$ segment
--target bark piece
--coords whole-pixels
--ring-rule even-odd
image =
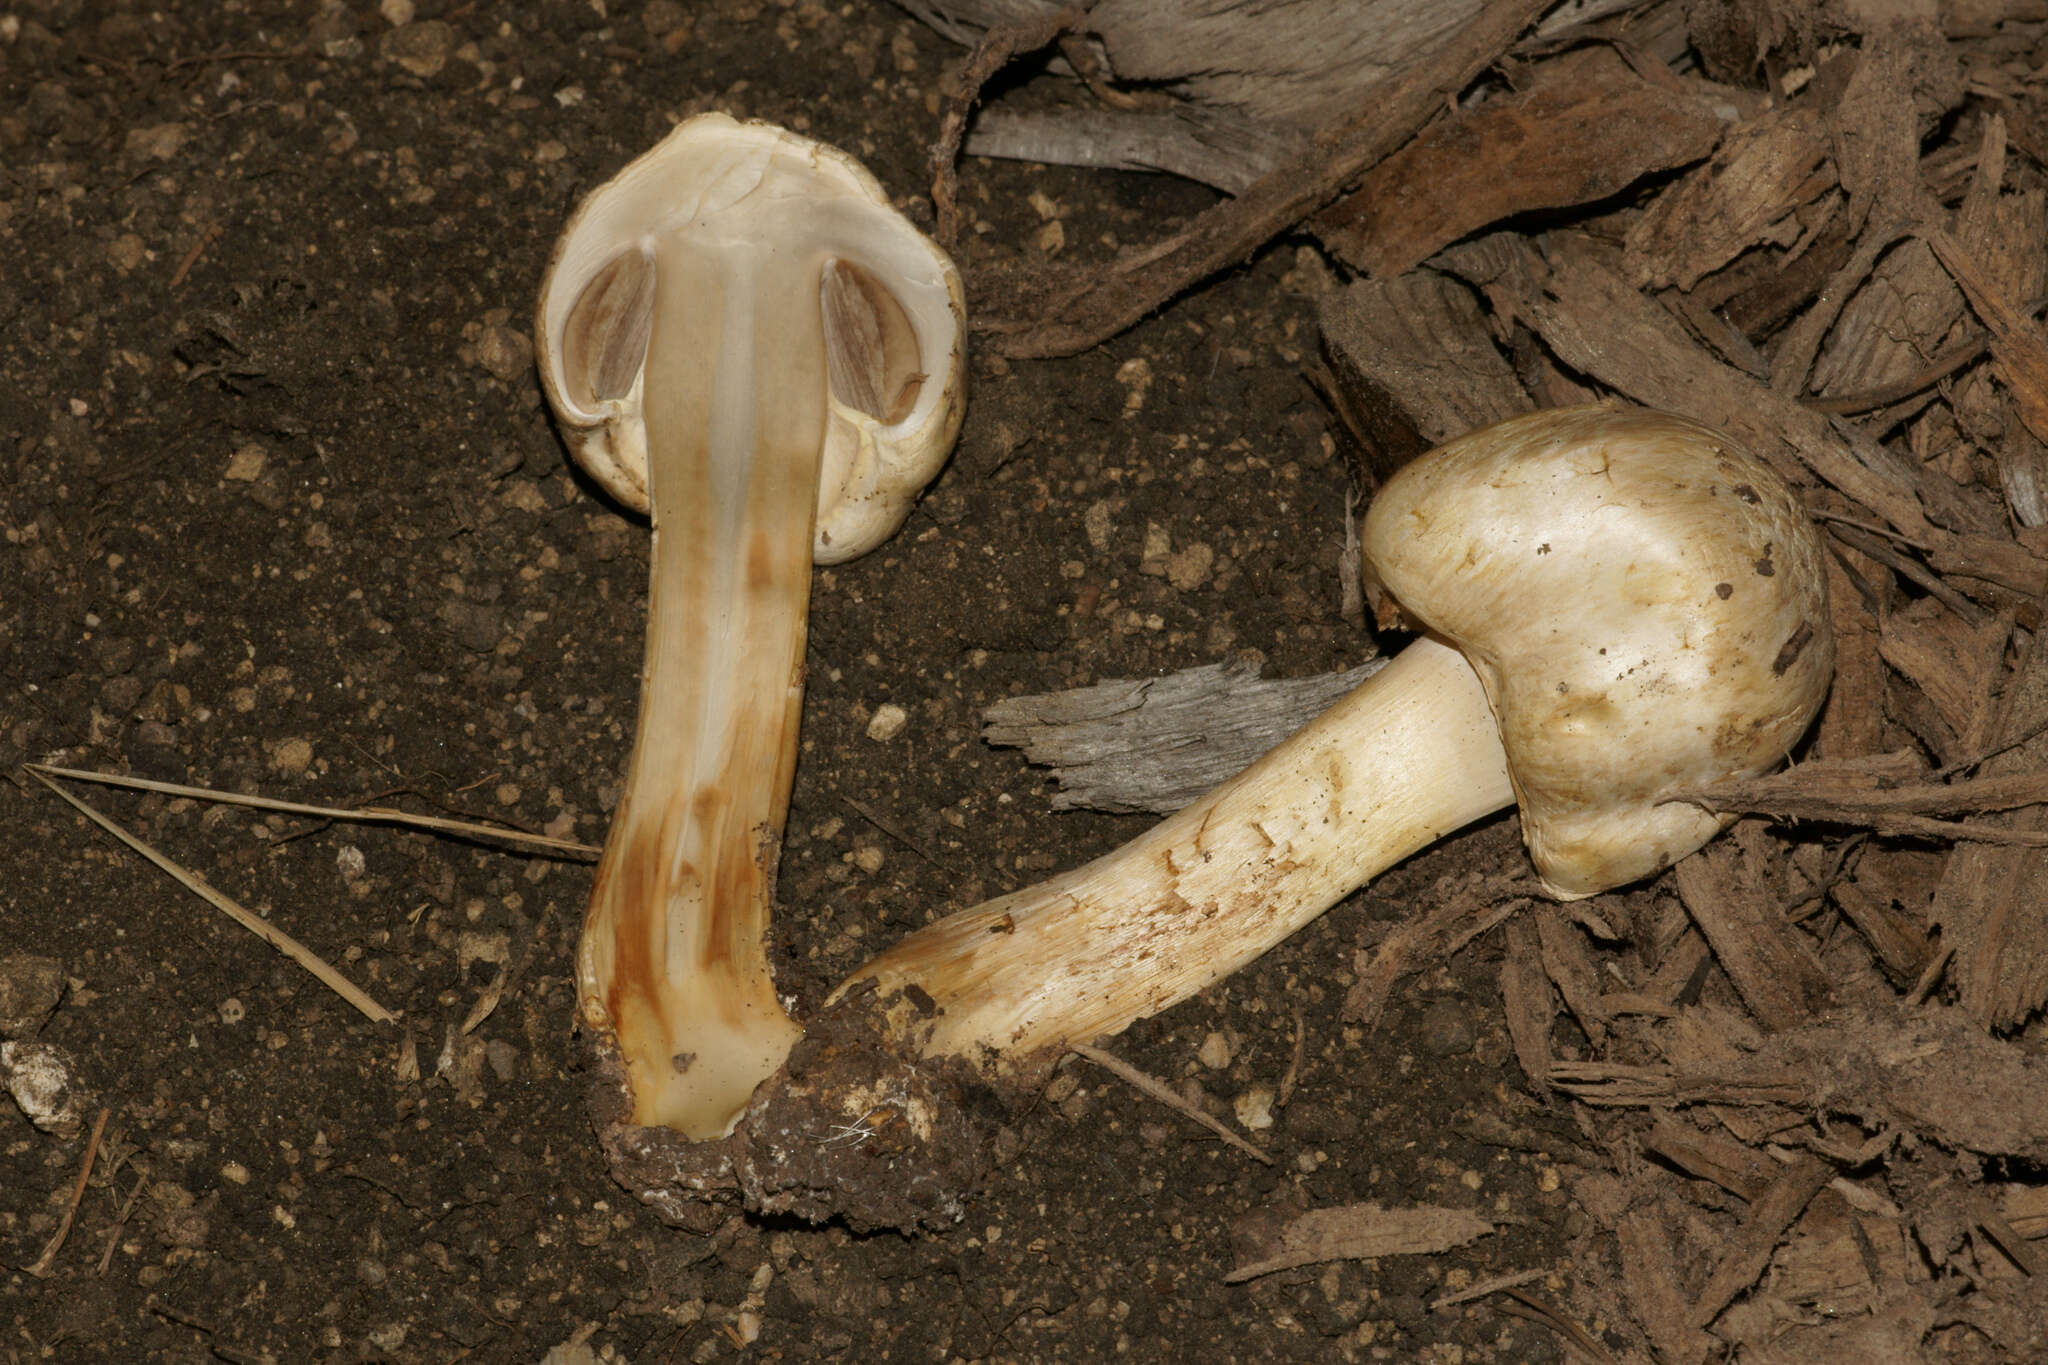
[[[1808,60],[1814,53],[1818,7],[1805,0],[1697,0],[1687,5],[1688,32],[1708,69],[1724,80],[1747,81],[1767,58],[1788,65]]]
[[[1849,759],[1878,752],[1885,746],[1883,708],[1885,673],[1878,646],[1879,635],[1874,612],[1889,605],[1890,581],[1874,562],[1847,550],[1828,557],[1830,615],[1836,644],[1836,676],[1818,723],[1815,752],[1829,759]]]
[[[1401,923],[1374,947],[1355,950],[1352,963],[1355,980],[1346,995],[1340,1016],[1347,1022],[1375,1025],[1396,981],[1498,924],[1525,906],[1527,885],[1503,878],[1474,877],[1447,891],[1440,889],[1432,898],[1436,903],[1424,916]]]
[[[1955,781],[1914,780],[1922,769],[1917,757],[1904,751],[1839,762],[1815,760],[1757,778],[1732,779],[1674,796],[1717,810],[1768,814],[1785,819],[1830,821],[1872,828],[1882,833],[1966,840],[1975,843],[2040,847],[2048,831],[1988,821],[1958,822],[1929,819],[1930,815],[2010,811],[2048,804],[2048,766],[2031,766]]]
[[[2003,654],[2010,627],[1996,620],[1977,625],[1962,621],[1934,599],[1921,599],[1887,615],[1880,625],[1880,654],[1887,663],[1927,698],[1945,729],[1968,750],[1981,750],[1991,736],[1975,734],[1984,704],[2003,668]]]
[[[1358,281],[1325,297],[1319,314],[1325,348],[1336,381],[1370,428],[1415,432],[1426,448],[1531,410],[1533,405],[1495,343],[1471,289],[1455,279],[1429,271],[1416,271],[1390,278]]]
[[[1915,925],[1857,878],[1837,881],[1829,890],[1830,898],[1864,937],[1893,984],[1902,989],[1913,986],[1927,966],[1929,950],[1924,926]]]
[[[1607,1016],[1600,1004],[1600,984],[1598,971],[1568,912],[1554,904],[1541,907],[1535,916],[1542,968],[1579,1025],[1596,1047],[1604,1044],[1607,1036]]]
[[[2004,287],[1965,246],[1943,230],[1933,230],[1925,238],[1968,299],[1971,306],[1992,333],[1994,360],[2011,391],[2020,417],[2037,439],[2048,441],[2048,344],[2038,323],[2018,308]]]
[[[1265,0],[1261,3],[1218,3],[1214,0],[1100,0],[1089,13],[1089,27],[1099,36],[1118,79],[1128,82],[1173,83],[1197,101],[1235,107],[1261,119],[1312,126],[1343,114],[1362,90],[1396,78],[1481,11],[1479,0],[1383,0],[1363,9],[1352,0]]]
[[[1892,213],[1913,213],[1923,205],[1917,174],[1920,123],[1914,106],[1915,65],[1927,53],[1900,28],[1888,26],[1876,30],[1860,49],[1854,70],[1830,117],[1834,161],[1849,201],[1847,209],[1852,230],[1861,229],[1874,206],[1881,203]]]
[[[1527,89],[1425,128],[1415,139],[1376,166],[1357,187],[1312,220],[1316,231],[1339,258],[1376,276],[1399,275],[1458,238],[1515,214],[1587,203],[1616,194],[1645,175],[1695,162],[1711,153],[1723,128],[1704,98],[1667,75],[1662,82],[1647,80],[1611,49],[1587,48],[1540,64]]]
[[[1879,389],[1922,372],[1943,345],[1955,340],[1965,301],[1925,242],[1916,239],[1901,244],[1881,262],[1876,272],[1843,309],[1810,379],[1812,391],[1830,397]],[[1959,241],[1981,252],[1995,240],[2005,147],[2004,125],[1995,118],[1987,120],[1980,140],[1976,176],[1953,225]],[[1924,194],[1915,182],[1893,186],[1890,200],[1899,211],[1921,206],[1930,215],[1938,210],[1922,203]],[[1893,111],[1910,136],[1913,120],[1909,92],[1900,95],[1906,108]],[[1872,108],[1867,114],[1883,115],[1883,108]]]

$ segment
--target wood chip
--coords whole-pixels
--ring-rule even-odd
[[[1690,1296],[1683,1290],[1682,1269],[1663,1218],[1653,1206],[1631,1209],[1616,1226],[1623,1281],[1628,1291],[1627,1305],[1666,1362],[1700,1362],[1711,1358],[1715,1342],[1692,1324]]]
[[[1549,1077],[1553,1056],[1548,1035],[1554,1014],[1553,995],[1541,963],[1537,931],[1528,915],[1509,920],[1505,928],[1506,951],[1500,970],[1500,986],[1505,1017],[1516,1058],[1532,1092],[1546,1099],[1549,1094]]]
[[[1397,1255],[1430,1255],[1465,1245],[1493,1233],[1497,1222],[1465,1209],[1422,1205],[1389,1210],[1371,1202],[1303,1212],[1283,1228],[1269,1254],[1261,1259],[1243,1262],[1224,1276],[1225,1283],[1240,1283],[1288,1268],[1340,1259],[1366,1259]]]

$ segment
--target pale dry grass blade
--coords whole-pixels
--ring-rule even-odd
[[[313,951],[263,917],[246,908],[184,868],[88,804],[62,789],[46,773],[39,765],[28,765],[29,774],[94,822],[210,904],[302,966],[373,1022],[392,1022],[398,1016],[368,996]]]
[[[23,766],[33,773],[218,803],[345,822],[393,824],[438,832],[501,840],[548,851],[594,858],[602,851],[599,847],[574,841],[524,832],[515,828],[418,814],[387,807],[336,808],[163,782],[144,778],[30,763]]]
[[[1162,1082],[1106,1051],[1090,1045],[1069,1043],[1068,1050],[1108,1071],[1150,1098],[1211,1130],[1228,1145],[1265,1165],[1272,1165],[1274,1159],[1271,1155],[1238,1135],[1217,1119],[1191,1104]]]
[[[93,1127],[79,1172],[57,1229],[34,1264],[20,1268],[26,1273],[38,1279],[48,1278],[52,1267],[71,1230],[89,1179],[111,1111],[102,1107]]]

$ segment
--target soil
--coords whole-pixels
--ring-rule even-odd
[[[1558,1360],[1550,1330],[1481,1302],[1431,1311],[1443,1292],[1523,1269],[1565,1273],[1584,1224],[1558,1171],[1577,1134],[1526,1093],[1500,1019],[1493,937],[1403,988],[1370,1032],[1338,1019],[1353,957],[1457,878],[1521,867],[1512,824],[1496,822],[1400,869],[1240,975],[1113,1041],[1117,1053],[1226,1119],[1301,1063],[1268,1128],[1269,1169],[1075,1057],[996,1145],[997,1164],[960,1225],[920,1239],[730,1215],[672,1229],[610,1179],[584,1107],[570,965],[590,866],[422,834],[96,789],[84,793],[157,848],[287,928],[401,1017],[375,1024],[19,774],[38,760],[330,805],[399,804],[601,841],[633,732],[649,537],[568,465],[533,376],[526,318],[553,239],[576,200],[687,114],[712,109],[784,123],[860,156],[921,223],[941,75],[958,53],[887,4],[557,0],[512,7],[421,1],[143,5],[14,0],[0,14],[0,752],[0,908],[7,950],[56,959],[69,985],[38,1038],[65,1051],[105,1136],[67,1239],[43,1278],[28,1273],[69,1205],[87,1143],[0,1116],[0,1337],[9,1360],[512,1361],[782,1359]],[[979,710],[995,699],[1247,655],[1287,677],[1348,665],[1370,646],[1339,614],[1345,467],[1302,369],[1327,272],[1290,241],[1097,351],[1060,363],[973,362],[971,412],[955,458],[900,536],[815,580],[804,729],[772,950],[781,983],[808,1010],[849,969],[909,927],[1111,848],[1146,820],[1052,812],[1042,777],[979,740]],[[1213,200],[1181,181],[968,161],[962,267],[1103,256],[1169,229]],[[1498,1234],[1442,1256],[1331,1263],[1226,1287],[1223,1274],[1283,1214],[1353,1201],[1453,1204],[1509,1220]],[[867,725],[890,702],[909,724],[879,741]],[[1161,539],[1183,555],[1165,575],[1140,570]]]

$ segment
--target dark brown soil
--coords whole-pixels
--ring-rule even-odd
[[[1338,1022],[1354,946],[1375,941],[1447,876],[1518,866],[1512,828],[1495,824],[1401,870],[1239,976],[1115,1041],[1119,1054],[1228,1116],[1240,1093],[1279,1082],[1303,1030],[1300,1082],[1266,1133],[1270,1170],[1073,1058],[1004,1146],[987,1190],[952,1232],[915,1240],[729,1217],[701,1236],[669,1229],[610,1181],[584,1111],[571,1026],[571,959],[589,868],[416,834],[92,790],[117,819],[323,953],[402,1019],[375,1025],[23,778],[0,790],[0,947],[58,959],[70,989],[39,1037],[68,1051],[108,1124],[96,1170],[48,1278],[0,1270],[7,1359],[530,1361],[573,1339],[606,1360],[1345,1359],[1556,1360],[1548,1331],[1480,1304],[1430,1312],[1433,1297],[1484,1277],[1567,1263],[1576,1225],[1544,1135],[1574,1141],[1523,1093],[1496,1002],[1497,947],[1484,940],[1403,991],[1371,1034]],[[713,108],[789,124],[861,156],[919,221],[939,76],[954,53],[888,5],[565,0],[506,7],[421,0],[397,30],[370,4],[15,1],[0,24],[0,768],[38,759],[305,801],[399,803],[601,840],[630,742],[644,612],[646,532],[569,469],[532,374],[525,325],[546,255],[570,206],[684,114]],[[1338,616],[1344,469],[1301,372],[1322,268],[1286,243],[1112,344],[1067,363],[974,364],[972,413],[951,466],[895,541],[815,582],[804,743],[782,872],[775,963],[805,1006],[878,946],[925,920],[1108,849],[1144,821],[1051,813],[1040,778],[978,739],[978,710],[996,698],[1256,653],[1276,675],[1339,667],[1366,645]],[[1104,255],[1203,208],[1209,194],[1174,181],[968,162],[962,264]],[[1514,1220],[1498,1235],[1443,1257],[1336,1263],[1227,1288],[1239,1236],[1296,1208],[1364,1200],[1455,1204]],[[86,1146],[35,1130],[10,1107],[0,1115],[0,1262],[28,1265],[56,1231]],[[1216,557],[1179,583],[1139,572],[1149,528]],[[910,713],[901,735],[871,741],[866,722],[887,701]],[[503,1001],[465,1038],[463,1022],[504,972]]]

